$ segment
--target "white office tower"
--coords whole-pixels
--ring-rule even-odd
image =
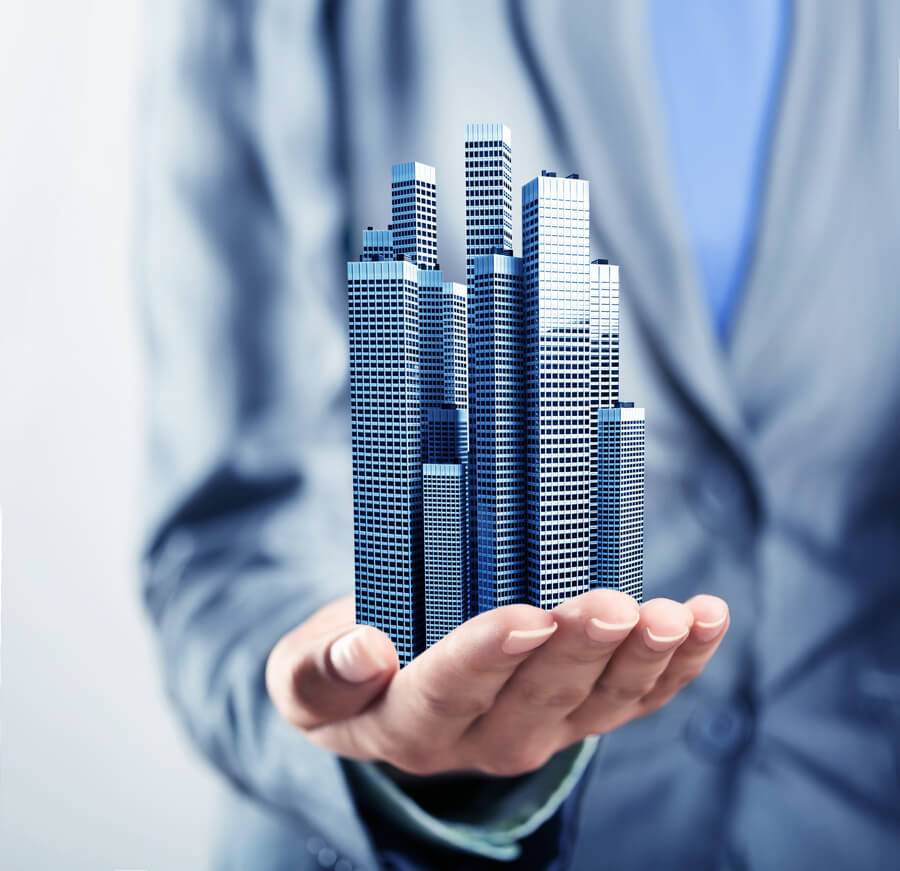
[[[527,602],[547,609],[591,587],[591,443],[597,432],[592,430],[591,359],[591,295],[589,241],[590,183],[575,176],[561,178],[545,171],[522,188],[522,222],[525,304],[526,494],[526,536]]]
[[[642,599],[644,516],[645,455],[645,410],[623,402],[611,408],[600,408],[599,414],[599,508],[597,517],[598,537],[598,574],[596,586],[617,589],[634,597],[639,603]]]
[[[607,260],[598,259],[591,262],[591,278],[592,294],[596,292],[598,320],[599,360],[599,402],[601,407],[612,407],[619,399],[619,363],[620,341],[619,312],[619,265],[609,264]]]
[[[351,262],[347,264],[351,430],[353,477],[356,622],[375,626],[390,635],[404,664],[424,649],[425,631],[422,530],[422,474],[418,318],[418,269],[410,262],[403,261]]]
[[[394,254],[402,254],[423,269],[438,269],[437,236],[437,205],[435,168],[418,162],[407,162],[392,166],[392,226]]]
[[[430,646],[461,624],[469,616],[467,591],[468,587],[467,519],[467,471],[465,463],[424,463],[423,468],[424,548],[425,558],[426,646]]]
[[[592,402],[591,433],[598,433],[598,409],[612,407],[619,399],[619,267],[608,263],[606,259],[596,259],[591,262],[591,394]],[[599,437],[591,439],[591,517],[596,519],[599,511]],[[597,587],[599,575],[599,529],[596,522],[591,523],[591,585]]]
[[[512,203],[511,134],[508,126],[498,123],[466,124],[465,143],[466,239],[467,283],[471,287],[471,279],[474,274],[474,257],[494,253],[499,250],[512,250]]]

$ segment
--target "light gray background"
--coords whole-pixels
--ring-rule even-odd
[[[189,749],[163,696],[150,635],[139,601],[136,578],[142,469],[140,360],[131,259],[140,13],[137,0],[31,0],[5,4],[0,15],[0,503],[3,509],[2,634],[2,684],[0,694],[0,866],[6,871],[41,869],[174,871],[205,868],[219,787],[214,775]]]

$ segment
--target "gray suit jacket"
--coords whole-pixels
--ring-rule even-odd
[[[521,184],[547,166],[591,179],[595,253],[622,265],[624,395],[647,408],[646,595],[681,599],[705,590],[730,601],[733,628],[706,673],[663,711],[611,734],[585,788],[574,868],[881,868],[900,861],[900,133],[897,114],[900,7],[895,3],[799,2],[795,8],[786,84],[777,119],[758,239],[731,338],[723,349],[712,332],[674,193],[640,3],[475,2],[177,3],[155,4],[150,39],[143,176],[142,303],[147,322],[152,469],[145,599],[158,629],[170,694],[195,742],[238,787],[223,842],[222,868],[374,867],[377,863],[337,761],[282,725],[266,699],[262,681],[264,659],[278,636],[324,602],[353,588],[343,268],[363,226],[388,223],[390,163],[415,158],[438,166],[440,260],[449,277],[464,280],[463,129],[467,120],[500,120],[512,127],[514,177]]]

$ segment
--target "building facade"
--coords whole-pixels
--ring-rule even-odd
[[[474,257],[502,250],[512,250],[512,167],[511,132],[507,126],[499,123],[466,124],[465,141],[466,250],[467,285],[474,274]]]
[[[468,456],[468,437],[469,415],[468,410],[445,405],[438,407],[430,407],[424,410],[427,449],[424,456],[424,462],[437,463],[466,463]]]
[[[394,165],[392,169],[392,226],[394,254],[402,254],[423,269],[438,269],[436,171],[432,166],[413,161]]]
[[[392,230],[377,229],[368,226],[363,232],[363,238],[361,260],[393,260],[395,255]]]
[[[600,378],[599,387],[599,402],[601,407],[612,407],[619,401],[620,341],[619,312],[619,267],[605,260],[599,259],[591,262],[591,277],[592,295],[596,290],[599,350],[598,361]]]
[[[351,432],[353,474],[356,622],[375,626],[391,636],[403,664],[411,661],[425,646],[425,602],[422,531],[422,472],[419,358],[418,271],[410,261],[348,262],[348,288]]]
[[[545,171],[522,188],[523,271],[525,295],[526,521],[527,601],[547,609],[590,588],[591,560],[591,439],[592,404],[597,400],[591,396],[591,296],[589,238],[590,195],[588,182],[575,176],[561,178]]]
[[[463,463],[425,463],[423,469],[426,630],[426,646],[430,646],[468,619],[468,559],[466,542],[467,488],[467,470]]]
[[[609,264],[607,260],[597,259],[591,262],[590,272],[591,284],[591,433],[599,433],[599,408],[611,408],[619,401],[619,283],[618,266]],[[599,467],[599,437],[591,437],[591,517],[596,519],[599,509],[600,482]],[[599,530],[596,523],[591,523],[591,586],[598,586],[599,570]]]
[[[501,251],[512,251],[512,149],[510,128],[500,123],[466,124],[464,148],[466,228],[466,280],[470,299],[473,293],[474,263],[476,257]],[[477,505],[475,499],[475,483],[471,476],[474,472],[477,447],[475,443],[475,420],[470,416],[470,480],[469,485],[470,561],[471,608],[477,610],[478,586]]]
[[[479,612],[525,600],[525,554],[524,303],[521,259],[509,255],[487,254],[474,257],[474,272],[470,281],[469,322],[470,443],[475,445],[470,459],[475,517],[473,524],[476,547],[477,608]]]
[[[444,284],[443,275],[440,270],[420,269],[418,273],[421,394],[423,407],[438,407],[444,402],[445,381],[444,356],[445,332],[444,323],[445,317]]]
[[[645,417],[643,408],[635,408],[632,403],[621,403],[611,408],[601,408],[599,412],[599,508],[596,520],[599,542],[597,587],[617,589],[642,602],[643,579],[644,494],[645,474]]]

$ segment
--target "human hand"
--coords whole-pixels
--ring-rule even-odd
[[[540,768],[553,754],[589,735],[603,733],[658,709],[701,672],[726,633],[730,615],[723,599],[701,594],[684,603],[656,598],[639,607],[634,599],[615,590],[596,589],[571,599],[549,611],[522,604],[495,609],[470,619],[399,671],[396,652],[388,636],[371,626],[355,626],[352,597],[345,597],[327,605],[282,638],[270,653],[265,674],[269,693],[279,713],[315,743],[343,757],[383,761],[408,772],[422,775],[454,770],[473,770],[495,775],[516,775]]]

